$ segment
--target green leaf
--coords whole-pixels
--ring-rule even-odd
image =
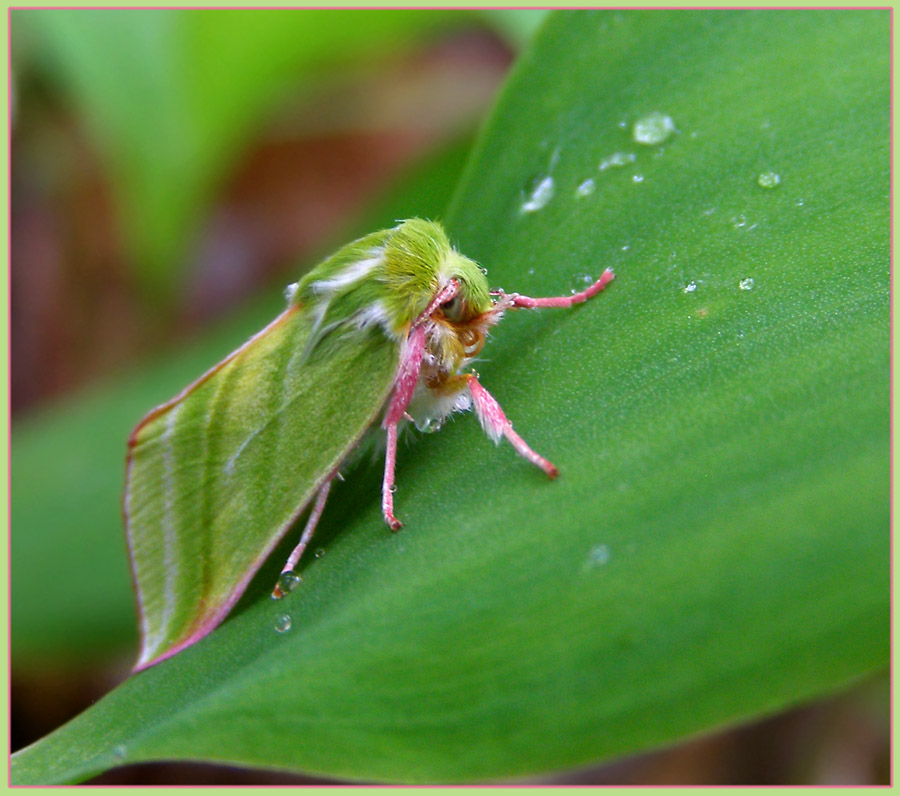
[[[276,604],[265,596],[280,561],[263,570],[230,620],[199,644],[129,680],[71,723],[12,758],[14,783],[75,781],[123,762],[169,758],[215,760],[356,778],[412,782],[477,780],[556,770],[643,749],[820,696],[889,663],[889,12],[667,12],[554,13],[521,60],[469,166],[447,222],[462,251],[488,266],[492,282],[528,294],[554,293],[614,265],[619,277],[604,295],[575,310],[509,313],[478,369],[524,438],[561,468],[560,480],[550,484],[506,447],[491,448],[471,418],[460,418],[438,435],[401,450],[395,508],[407,527],[397,536],[383,530],[378,503],[378,464],[362,469],[333,495],[318,538],[328,555],[306,561],[303,586]],[[670,115],[678,131],[656,147],[632,142],[632,124],[651,111]],[[541,210],[521,214],[528,191],[550,175],[556,191]],[[616,152],[635,154],[633,162],[599,171],[597,165]],[[591,176],[596,190],[578,199],[575,188]],[[760,187],[759,175],[780,174],[777,188]],[[290,631],[275,632],[281,614],[291,615]]]

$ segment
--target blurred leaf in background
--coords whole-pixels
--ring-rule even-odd
[[[889,15],[864,12],[622,12],[554,14],[519,63],[472,156],[447,221],[462,250],[489,266],[492,283],[532,293],[557,291],[610,264],[620,277],[605,297],[570,314],[519,313],[505,321],[478,369],[524,434],[564,470],[559,483],[540,486],[505,448],[489,449],[469,418],[404,451],[399,473],[407,529],[400,538],[379,532],[376,468],[361,467],[325,515],[320,538],[329,555],[306,566],[304,587],[279,608],[295,615],[291,633],[275,634],[267,568],[227,623],[197,646],[125,683],[71,724],[16,757],[14,776],[21,782],[73,781],[122,763],[167,758],[218,760],[359,779],[418,781],[485,779],[564,769],[627,754],[823,696],[887,667],[888,656]],[[126,407],[164,399],[273,314],[274,297],[209,338],[208,348],[182,351],[16,430],[14,442],[13,648],[22,664],[66,655],[82,636],[109,650],[128,643],[131,607],[117,515],[121,463],[109,461],[131,422]],[[815,720],[821,734],[802,731],[823,762],[812,771],[795,762],[752,759],[752,729],[730,736],[743,752],[727,770],[710,762],[654,781],[879,781],[885,734],[856,728],[885,727],[883,680],[831,713],[840,723]],[[446,188],[461,149],[435,160],[434,183]],[[441,192],[411,188],[427,215]],[[719,759],[728,740],[691,746]],[[117,628],[114,641],[100,641],[103,625]],[[116,571],[103,583],[99,564]]]
[[[240,148],[259,132],[278,104],[323,91],[342,73],[381,57],[398,54],[462,19],[454,12],[307,11],[186,10],[34,10],[14,10],[12,24],[25,26],[34,46],[33,56],[51,68],[53,79],[71,95],[109,165],[122,224],[142,283],[154,296],[171,301],[186,264],[186,244]]]
[[[159,350],[232,307],[260,286],[295,278],[298,260],[311,262],[350,231],[352,216],[399,172],[435,149],[472,133],[512,60],[511,32],[540,20],[533,13],[281,11],[85,11],[20,9],[11,13],[16,104],[13,144],[13,260],[30,264],[13,275],[13,356],[18,366],[11,397],[15,411],[101,375],[149,351]]]

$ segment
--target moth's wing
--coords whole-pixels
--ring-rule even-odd
[[[267,555],[368,428],[375,421],[388,396],[398,364],[398,348],[377,329],[327,337],[309,353],[305,351],[311,325],[310,314],[296,305],[172,400],[151,412],[136,428],[129,441],[125,510],[127,533],[140,616],[142,643],[136,670],[170,656],[204,636],[223,620]]]

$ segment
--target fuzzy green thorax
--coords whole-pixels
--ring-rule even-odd
[[[455,251],[451,246],[445,232],[439,224],[419,219],[412,219],[402,223],[389,238],[385,250],[385,271],[388,290],[387,303],[389,315],[395,324],[402,326],[411,322],[426,309],[432,298],[454,278],[460,285],[457,297],[444,308],[455,315],[450,320],[464,322],[491,309],[493,305],[484,273],[475,262]]]
[[[405,330],[426,310],[434,296],[454,278],[459,284],[458,295],[443,308],[443,318],[452,323],[465,323],[493,309],[486,277],[477,264],[454,250],[439,223],[418,219],[408,219],[392,229],[371,234],[348,245],[307,274],[301,281],[289,289],[288,297],[290,304],[301,304],[315,315],[320,334],[347,323],[360,328],[378,323],[393,340],[403,339]]]

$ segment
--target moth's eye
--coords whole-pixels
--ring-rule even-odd
[[[463,303],[459,293],[451,299],[441,305],[442,312],[447,319],[453,322],[457,322],[461,319],[461,315],[463,310]]]

